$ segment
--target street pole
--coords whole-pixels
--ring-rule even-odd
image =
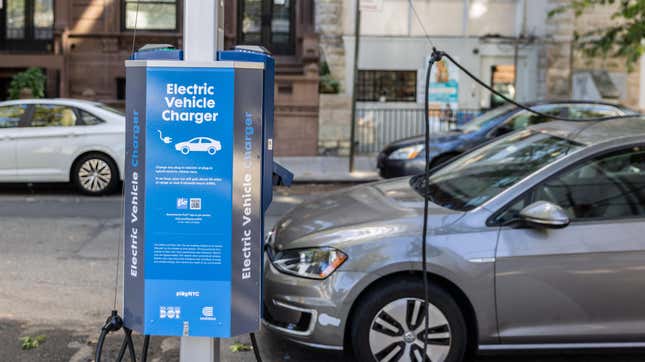
[[[354,172],[355,168],[354,161],[355,156],[356,130],[356,111],[357,93],[359,49],[360,37],[360,22],[361,18],[360,5],[360,0],[355,0],[355,10],[356,14],[355,29],[354,60],[353,69],[353,80],[351,108],[351,118],[350,122],[351,126],[350,133],[350,141],[349,164],[349,173]]]
[[[222,33],[224,9],[223,0],[184,0],[183,31],[183,41],[184,61],[195,63],[212,62],[216,60],[216,52],[223,48]],[[188,337],[186,329],[180,341],[180,362],[220,362],[220,342],[219,338],[199,337]]]

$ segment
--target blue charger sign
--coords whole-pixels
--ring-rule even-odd
[[[263,76],[261,63],[218,62],[196,67],[173,61],[128,61],[127,66],[127,106],[125,199],[124,323],[130,328],[150,335],[228,337],[257,330],[260,316],[261,219],[262,137],[262,88]]]

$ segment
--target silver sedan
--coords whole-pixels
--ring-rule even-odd
[[[424,338],[428,343],[427,358],[431,361],[459,361],[478,350],[645,347],[645,176],[645,118],[629,118],[595,123],[555,122],[513,133],[472,151],[433,172],[427,185],[422,175],[351,188],[299,206],[282,219],[267,237],[264,294],[264,325],[292,341],[318,348],[351,351],[359,361],[422,361]],[[424,330],[421,236],[423,195],[430,199],[427,265],[429,273],[429,330]]]

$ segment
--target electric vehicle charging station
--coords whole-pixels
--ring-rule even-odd
[[[185,3],[184,51],[162,47],[144,47],[126,62],[126,167],[124,180],[124,290],[123,321],[125,327],[147,335],[218,338],[226,338],[259,330],[261,314],[261,281],[263,230],[263,216],[272,199],[272,185],[277,182],[289,184],[293,175],[273,161],[273,113],[274,61],[267,51],[258,47],[240,47],[235,50],[215,52],[221,34],[216,24],[224,9],[208,0],[192,0]],[[191,343],[199,338],[182,338],[181,360],[218,359],[211,343]],[[213,23],[213,32],[207,36],[206,44],[213,52],[205,57],[204,44],[187,37],[204,31],[196,24],[189,25],[188,19],[201,17]],[[200,6],[213,13],[204,14]]]
[[[127,145],[125,243],[126,248],[124,321],[126,326],[143,334],[183,336],[228,337],[257,330],[260,322],[260,279],[262,231],[262,209],[261,200],[263,148],[262,131],[263,125],[262,100],[264,63],[255,62],[228,62],[218,61],[207,64],[192,64],[181,61],[132,60],[127,63],[128,94],[138,95],[127,101],[128,126],[126,134]]]

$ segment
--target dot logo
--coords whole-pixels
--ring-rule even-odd
[[[180,307],[168,306],[160,306],[159,313],[159,318],[162,319],[179,319],[181,315],[181,311]]]

